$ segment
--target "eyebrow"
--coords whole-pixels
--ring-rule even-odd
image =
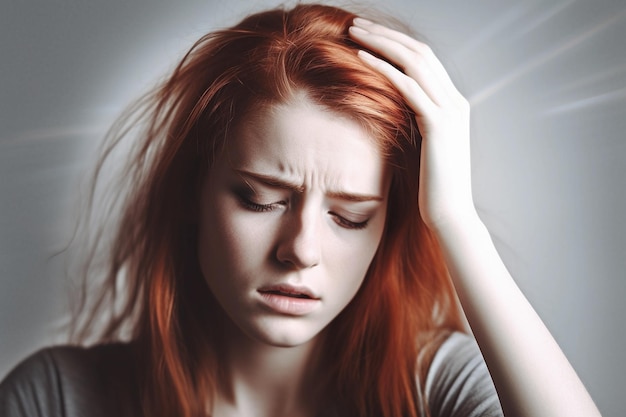
[[[257,173],[241,169],[234,169],[234,171],[243,176],[249,177],[268,186],[278,188],[285,189],[302,194],[306,189],[302,185],[284,180],[275,176]],[[331,191],[326,194],[331,198],[338,199],[354,202],[383,201],[383,197],[376,195],[364,194],[344,192],[345,191]]]

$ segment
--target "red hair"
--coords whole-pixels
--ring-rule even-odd
[[[338,8],[318,5],[299,5],[290,10],[278,9],[251,15],[232,28],[211,33],[200,39],[181,61],[171,76],[141,103],[141,107],[121,121],[102,160],[140,120],[145,128],[124,172],[124,180],[131,186],[111,248],[111,257],[103,289],[91,307],[82,307],[83,320],[76,335],[83,338],[93,331],[96,316],[110,304],[117,304],[98,340],[117,340],[127,327],[136,347],[142,353],[140,361],[143,412],[151,416],[202,416],[220,379],[218,335],[224,316],[201,275],[196,257],[196,215],[200,182],[241,121],[254,114],[257,108],[286,102],[297,93],[303,93],[314,102],[360,123],[376,142],[393,173],[385,231],[362,287],[347,308],[324,330],[322,356],[329,393],[343,400],[340,411],[347,415],[399,417],[422,414],[425,373],[443,332],[462,329],[453,289],[436,240],[420,218],[417,201],[420,146],[421,140],[413,113],[387,79],[363,64],[356,54],[360,47],[350,40],[347,31],[355,15]],[[126,295],[116,293],[121,282]]]

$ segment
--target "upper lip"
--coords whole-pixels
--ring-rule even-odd
[[[261,293],[280,293],[288,295],[299,296],[304,296],[313,299],[320,299],[312,290],[307,287],[288,284],[274,284],[272,285],[267,285],[259,288],[257,291]]]

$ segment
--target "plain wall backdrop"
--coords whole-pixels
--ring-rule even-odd
[[[626,142],[626,4],[621,0],[538,1],[386,0],[380,9],[401,18],[431,43],[472,105],[473,184],[476,204],[513,276],[555,336],[606,417],[622,417],[626,409],[626,359],[626,302]],[[57,328],[66,316],[68,284],[64,274],[65,256],[52,256],[69,242],[79,206],[80,188],[95,159],[94,151],[107,128],[124,107],[169,70],[198,37],[210,30],[234,24],[249,12],[278,4],[272,1],[200,1],[171,2],[148,0],[3,0],[0,23],[0,378],[24,356],[45,345],[64,341]]]

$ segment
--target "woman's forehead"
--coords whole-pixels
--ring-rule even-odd
[[[385,190],[386,176],[385,163],[373,139],[360,124],[344,116],[312,103],[307,98],[299,98],[288,103],[273,106],[259,110],[249,118],[243,121],[229,142],[227,149],[229,163],[233,168],[276,176],[295,183],[299,182],[304,186],[322,185],[329,187],[350,188],[352,192],[371,193],[381,193]]]

